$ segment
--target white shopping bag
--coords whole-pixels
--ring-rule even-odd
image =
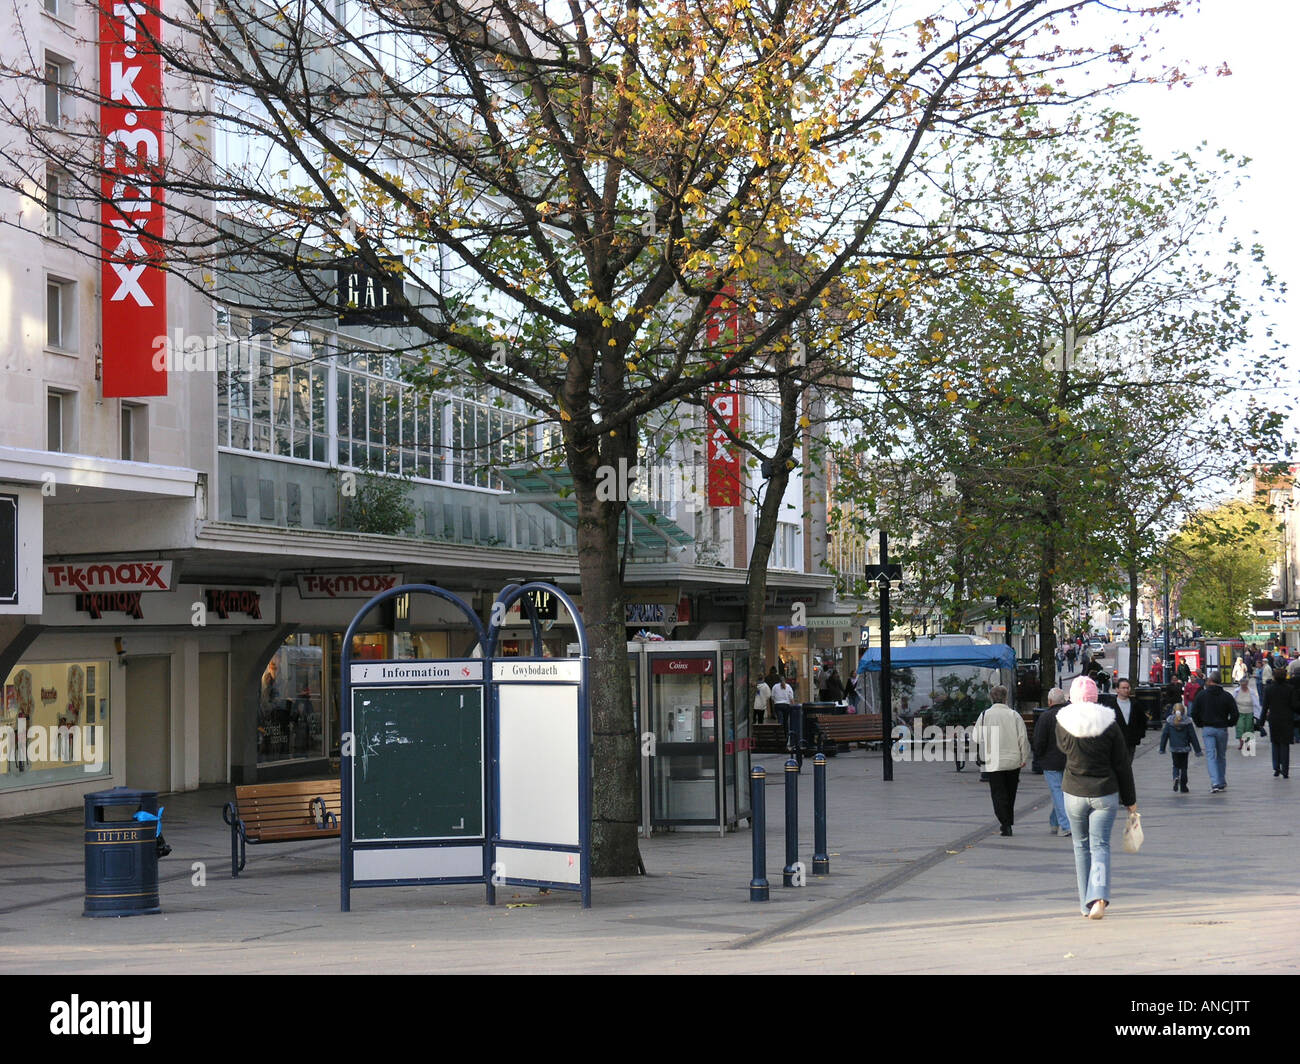
[[[1138,853],[1144,841],[1144,835],[1139,814],[1134,812],[1129,814],[1126,826],[1123,835],[1123,848],[1126,853]]]

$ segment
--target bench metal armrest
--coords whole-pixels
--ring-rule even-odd
[[[238,817],[235,803],[229,801],[222,810],[223,821],[231,827],[231,855],[232,877],[237,877],[246,865],[246,856],[247,838],[245,825],[242,819]]]

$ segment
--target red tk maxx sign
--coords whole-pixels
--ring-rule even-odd
[[[166,275],[162,269],[163,199],[156,179],[161,175],[163,136],[161,59],[149,43],[160,39],[161,21],[158,9],[141,3],[104,0],[99,14],[99,43],[103,160],[101,225],[103,258],[102,279],[103,394],[106,398],[167,395],[166,367],[154,365],[155,338],[166,334]]]
[[[723,423],[738,435],[740,425],[738,392],[722,383],[711,394],[709,404],[707,454],[707,505],[714,507],[741,506],[741,458],[719,423]],[[738,343],[739,318],[734,292],[729,286],[713,299],[706,328],[707,340],[711,347],[721,340],[730,346]]]

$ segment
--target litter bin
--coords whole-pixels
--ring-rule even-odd
[[[1134,702],[1139,712],[1143,713],[1148,729],[1163,726],[1162,705],[1163,687],[1156,685],[1139,685],[1134,693]]]
[[[85,897],[83,915],[89,917],[115,917],[159,913],[158,870],[158,840],[159,829],[157,792],[135,790],[121,787],[85,795]]]

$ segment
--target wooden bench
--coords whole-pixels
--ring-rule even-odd
[[[236,877],[246,867],[246,845],[334,838],[339,837],[341,808],[340,778],[237,786],[235,800],[226,804],[221,815],[231,830],[231,857],[232,877]]]
[[[832,715],[820,714],[811,716],[817,750],[830,755],[835,754],[837,745],[842,743],[850,747],[855,742],[865,744],[884,742],[881,714],[858,714]]]

